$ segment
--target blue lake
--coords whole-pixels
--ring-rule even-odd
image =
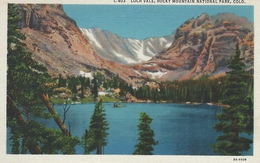
[[[210,145],[216,143],[216,138],[220,133],[216,132],[211,126],[216,123],[215,115],[221,112],[221,108],[217,106],[207,105],[198,105],[176,104],[169,103],[165,104],[143,103],[126,103],[124,108],[113,108],[113,103],[103,103],[106,114],[106,118],[109,125],[108,135],[107,139],[108,143],[104,148],[104,154],[126,155],[130,155],[134,152],[134,147],[138,142],[138,129],[137,131],[138,120],[140,116],[140,112],[146,112],[153,120],[151,127],[155,133],[155,139],[160,143],[154,147],[153,153],[156,155],[217,155],[212,152]],[[68,122],[70,122],[72,135],[77,136],[81,139],[81,138],[85,131],[89,127],[90,119],[93,113],[95,105],[94,103],[87,104],[71,105],[70,109],[67,113],[67,116],[65,124],[69,128]],[[56,110],[63,118],[63,105],[54,105]],[[57,126],[53,120],[49,121],[45,121],[45,125],[50,127],[57,128]],[[83,154],[83,148],[80,146],[76,146],[76,154]],[[252,146],[249,151],[242,153],[245,155],[253,155]],[[7,141],[7,153],[10,153],[9,141]]]

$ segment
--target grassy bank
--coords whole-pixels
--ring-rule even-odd
[[[79,99],[75,101],[69,100],[68,101],[69,105],[70,104],[73,102],[88,103],[96,102],[93,97],[89,97],[87,98]],[[111,97],[109,96],[99,96],[102,100],[104,102],[117,102],[121,101],[116,98],[112,96]],[[65,99],[59,98],[51,98],[51,103],[56,104],[64,104],[66,102]]]

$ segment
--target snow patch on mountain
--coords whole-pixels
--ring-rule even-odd
[[[147,67],[151,67],[156,66],[158,65],[153,63],[149,63],[147,64],[143,64],[143,66]]]
[[[125,64],[129,64],[138,63],[150,60],[151,58],[170,46],[174,40],[174,34],[162,37],[158,37],[148,38],[144,40],[141,40],[129,38],[122,38],[116,34],[108,31],[102,30],[96,27],[92,28],[86,29],[80,29],[86,38],[98,54],[107,59],[116,62]]]
[[[171,43],[167,43],[166,46],[168,48],[173,44]]]
[[[118,53],[114,51],[113,53],[121,60],[124,62],[131,64],[131,63],[135,63],[137,62],[130,58],[127,58]]]
[[[92,72],[85,72],[81,70],[79,71],[79,75],[83,77],[88,78],[91,80],[93,79],[93,75]]]
[[[166,74],[168,73],[166,72],[159,71],[155,72],[145,72],[150,75],[152,79],[160,78],[161,77]]]
[[[139,72],[140,71],[135,70],[134,71],[135,73],[141,76],[143,75]]]
[[[91,45],[93,45],[98,48],[102,48],[101,44],[99,42],[96,38],[94,34],[94,33],[91,32],[91,30],[82,30],[83,34],[88,36],[89,39],[88,39]]]

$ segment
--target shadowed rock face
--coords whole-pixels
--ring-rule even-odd
[[[50,74],[55,76],[59,73],[66,74],[70,75],[76,73],[78,69],[86,70],[85,65],[94,66],[99,59],[92,48],[85,39],[85,38],[81,36],[81,32],[76,25],[74,21],[66,16],[62,9],[62,5],[24,5],[18,5],[20,13],[23,19],[21,23],[22,28],[21,33],[24,33],[27,38],[25,42],[29,50],[32,51],[33,57],[39,62],[47,66],[48,70]],[[87,54],[89,58],[93,58],[93,62],[86,58]]]
[[[226,21],[225,19],[217,20],[218,24],[213,21],[207,14],[203,14],[196,19],[191,19],[187,21],[176,30],[175,40],[171,46],[154,57],[150,62],[159,69],[162,68],[165,73],[161,78],[161,80],[185,79],[196,78],[206,74],[211,76],[224,74],[227,70],[227,66],[230,60],[235,53],[236,44],[239,44],[241,51],[241,58],[244,58],[244,62],[246,63],[248,71],[253,71],[254,45],[254,33],[245,27],[236,24],[237,19]],[[222,25],[218,25],[220,21]],[[249,22],[245,22],[247,25]]]
[[[55,76],[59,74],[65,75],[79,75],[80,72],[88,72],[97,70],[106,75],[118,75],[127,82],[134,84],[148,78],[160,80],[180,80],[193,78],[197,78],[205,74],[213,76],[218,75],[223,75],[227,70],[227,66],[231,58],[235,53],[235,49],[237,42],[241,50],[241,56],[244,60],[247,66],[247,71],[253,71],[254,53],[254,34],[252,30],[252,25],[244,18],[239,18],[233,15],[224,14],[225,16],[218,15],[210,18],[207,14],[203,14],[197,18],[188,20],[176,30],[174,34],[167,42],[167,48],[165,48],[157,54],[150,55],[151,59],[140,63],[128,64],[120,62],[115,62],[108,57],[114,57],[112,53],[107,56],[103,53],[99,54],[88,41],[82,31],[77,26],[74,20],[68,17],[64,12],[61,5],[38,5],[19,4],[18,7],[22,20],[20,24],[22,28],[21,33],[25,34],[26,38],[24,42],[28,46],[28,51],[32,53],[35,60],[46,66],[50,75]],[[125,41],[124,44],[128,43],[131,44],[131,41]],[[106,45],[101,50],[106,51]],[[134,54],[134,59],[139,57]],[[114,46],[112,41],[110,47]],[[121,41],[121,38],[116,39]]]
[[[83,35],[81,31],[77,26],[74,20],[68,17],[64,12],[61,5],[43,5],[39,4],[35,5],[19,4],[18,7],[22,20],[20,24],[22,28],[21,33],[25,34],[26,38],[24,42],[27,46],[29,52],[31,52],[35,60],[47,67],[48,73],[52,76],[57,76],[61,73],[63,76],[72,75],[79,75],[80,72],[88,72],[96,70],[100,70],[106,74],[120,74],[121,77],[126,80],[129,78],[128,75],[135,75],[134,71],[130,69],[127,65],[115,63],[105,59],[96,53]]]

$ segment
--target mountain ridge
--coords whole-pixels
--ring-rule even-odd
[[[164,49],[169,47],[173,41],[174,34],[167,35],[162,37],[150,37],[143,40],[136,39],[130,38],[124,38],[114,33],[107,30],[102,30],[97,27],[86,29],[81,29],[84,35],[98,54],[107,59],[113,61],[125,64],[138,63],[150,60],[153,56],[157,54]]]
[[[64,12],[61,5],[32,4],[17,4],[18,10],[22,19],[19,25],[21,26],[20,32],[25,35],[26,39],[24,42],[28,51],[32,53],[32,57],[39,63],[45,65],[49,74],[53,77],[58,77],[60,73],[63,77],[72,76],[78,76],[81,72],[87,73],[99,70],[100,71],[110,72],[107,74],[121,74],[120,77],[126,80],[128,74],[134,74],[134,72],[127,68],[128,66],[109,61],[98,55],[82,34],[75,21],[67,16]],[[127,71],[127,74],[123,73]],[[121,68],[114,68],[119,67]]]
[[[75,76],[96,71],[102,72],[105,76],[109,77],[117,75],[124,80],[133,85],[143,85],[135,83],[144,83],[148,79],[152,79],[160,81],[194,79],[201,77],[203,75],[215,76],[225,74],[229,60],[235,53],[235,45],[238,43],[241,50],[241,57],[245,58],[245,62],[248,70],[253,72],[254,68],[254,32],[247,27],[241,26],[241,23],[246,21],[231,16],[226,20],[221,16],[213,18],[207,14],[203,14],[198,17],[186,21],[172,33],[168,39],[161,48],[155,47],[161,42],[160,38],[154,39],[155,38],[148,39],[145,48],[141,48],[142,42],[127,38],[123,38],[109,31],[104,32],[100,30],[96,34],[106,39],[100,39],[95,44],[100,43],[100,51],[106,48],[114,53],[110,55],[100,53],[93,45],[91,41],[77,25],[75,21],[67,16],[64,12],[61,5],[35,5],[19,4],[18,7],[22,20],[20,24],[22,28],[19,32],[24,33],[27,39],[24,42],[27,46],[28,51],[32,52],[34,60],[46,66],[48,71],[51,76],[56,77],[60,74],[64,76]],[[141,55],[148,58],[141,61],[136,53],[131,52],[141,50]],[[143,53],[149,49],[155,48],[157,51],[148,55]],[[131,63],[120,60],[120,57],[129,58],[133,60]],[[123,51],[128,48],[131,53],[123,54]],[[113,44],[111,40],[117,40]],[[240,21],[240,25],[235,23]],[[235,19],[234,23],[231,19]],[[118,55],[116,62],[116,54]]]
[[[213,21],[209,15],[204,13],[195,19],[195,18],[188,20],[178,28],[176,29],[175,40],[171,46],[166,50],[156,55],[152,60],[148,61],[154,65],[153,69],[161,70],[159,72],[168,72],[161,76],[160,75],[160,80],[176,80],[195,79],[204,75],[215,76],[223,74],[228,70],[227,66],[230,59],[235,53],[236,44],[239,44],[241,51],[241,57],[245,59],[245,63],[247,67],[247,71],[253,71],[254,59],[254,33],[248,29],[236,24],[236,23],[229,20],[223,20]]]

